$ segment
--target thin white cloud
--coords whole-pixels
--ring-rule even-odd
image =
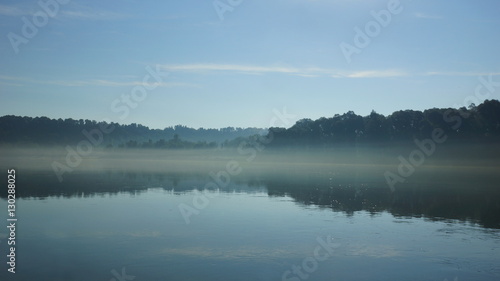
[[[98,8],[80,4],[75,2],[71,2],[68,6],[63,9],[61,9],[60,13],[62,17],[73,20],[78,20],[95,21],[118,20],[128,18],[130,18],[130,15],[123,14],[106,10],[103,10]]]
[[[319,77],[319,75],[309,74],[294,74],[297,76],[309,78]]]
[[[428,76],[483,76],[487,75],[498,76],[500,75],[500,72],[444,72],[435,71],[431,72],[428,72],[423,75]]]
[[[172,72],[190,72],[199,73],[222,72],[233,72],[237,73],[258,75],[268,73],[272,73],[298,76],[308,78],[326,76],[336,78],[382,78],[406,76],[409,75],[405,72],[397,70],[381,70],[359,71],[347,71],[335,69],[322,68],[314,67],[302,68],[287,66],[263,66],[247,65],[225,64],[181,64],[179,65],[163,65],[162,67],[166,70]]]
[[[114,12],[96,9],[70,3],[69,5],[60,5],[58,14],[55,16],[61,16],[69,19],[84,20],[117,20],[121,19],[130,18],[130,15],[122,14]],[[7,16],[21,16],[32,15],[38,11],[44,11],[40,6],[36,5],[30,7],[15,5],[0,5],[0,15]]]
[[[12,76],[0,75],[0,79],[3,80],[19,80],[22,78]]]
[[[364,70],[352,71],[315,67],[306,67],[304,68],[288,66],[262,66],[248,65],[226,64],[178,64],[176,65],[162,65],[163,69],[172,72],[209,73],[234,73],[258,75],[262,75],[268,73],[291,75],[307,78],[321,77],[344,78],[390,78],[395,77],[418,76],[480,76],[488,75],[499,76],[500,72],[449,72],[431,71],[423,73],[408,72],[403,70],[395,69]]]
[[[443,17],[435,15],[431,15],[422,13],[418,13],[418,12],[414,14],[415,16],[415,17],[423,19],[443,19]]]
[[[0,85],[16,86],[22,86],[22,84],[16,83],[7,82],[3,81],[0,81]]]
[[[93,80],[89,81],[86,81],[87,85],[103,86],[116,87],[123,87],[144,86],[153,87],[151,86],[158,87],[185,87],[183,86],[192,87],[197,87],[196,85],[187,83],[173,82],[163,82],[145,83],[141,81],[120,82],[107,80]]]
[[[380,71],[364,71],[354,72],[347,75],[344,77],[351,78],[381,78],[396,77],[407,76],[409,75],[405,72],[396,70],[384,70]]]
[[[73,87],[92,86],[115,87],[132,87],[136,86],[159,87],[198,87],[197,85],[188,83],[176,82],[154,82],[146,83],[142,81],[124,81],[102,80],[58,80],[37,80],[24,77],[17,77],[0,75],[0,84],[8,84],[13,85],[20,86],[28,84],[47,84],[60,86]],[[18,83],[13,83],[10,81],[15,81]]]
[[[242,65],[220,64],[186,64],[184,65],[163,65],[164,68],[170,71],[178,71],[197,72],[220,71],[231,71],[253,73],[264,73],[268,72],[281,73],[298,73],[299,69],[287,67],[270,67],[256,66]]]
[[[107,11],[103,11],[93,10],[88,9],[86,10],[71,10],[61,11],[62,16],[66,17],[67,18],[79,20],[116,20],[128,18],[131,16]]]
[[[19,16],[32,14],[33,12],[32,10],[20,7],[21,6],[16,6],[0,5],[0,15],[7,16]]]
[[[238,65],[222,64],[187,64],[183,65],[165,65],[162,67],[170,72],[206,73],[221,72],[230,72],[249,75],[262,75],[268,73],[272,73],[297,76],[306,78],[325,77],[330,77],[338,79],[385,78],[412,76],[452,76],[459,77],[468,76],[472,77],[487,76],[500,76],[500,72],[444,72],[434,71],[422,73],[409,73],[405,71],[397,70],[380,70],[358,71],[345,71],[314,67],[312,68],[303,68],[276,66],[269,67],[261,66]],[[25,86],[28,84],[45,84],[69,87],[97,86],[104,87],[132,87],[136,86],[175,87],[192,87],[199,88],[200,86],[195,84],[179,82],[155,82],[145,83],[141,80],[127,79],[129,81],[119,80],[94,79],[86,80],[38,80],[30,78],[4,75],[0,75],[0,84],[14,86]]]

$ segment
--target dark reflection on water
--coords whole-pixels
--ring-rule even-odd
[[[61,184],[52,172],[29,173],[20,169],[17,174],[17,210],[19,218],[17,232],[17,274],[13,276],[6,272],[7,233],[0,229],[0,280],[49,280],[53,281],[86,280],[120,280],[112,272],[125,273],[136,278],[122,280],[294,280],[427,280],[496,280],[500,277],[499,192],[492,177],[479,177],[483,182],[458,175],[443,177],[455,179],[453,183],[444,184],[435,178],[417,179],[400,186],[393,192],[382,183],[358,176],[355,172],[339,178],[340,173],[303,171],[256,173],[246,173],[233,177],[227,187],[206,191],[210,196],[207,206],[191,217],[191,223],[187,225],[178,208],[181,204],[193,205],[194,189],[202,190],[213,179],[205,173],[74,172],[66,175]],[[317,269],[311,260],[321,238],[324,242],[329,236],[339,245],[326,260],[317,262]],[[282,275],[295,266],[303,266],[304,261],[309,261],[310,271],[305,279],[296,274]],[[6,194],[3,188],[0,210],[7,210]],[[0,220],[6,222],[6,212],[1,212]]]
[[[268,174],[234,178],[231,184],[224,188],[219,188],[220,193],[242,192],[246,193],[265,192],[272,197],[290,196],[297,204],[305,206],[311,205],[351,215],[357,211],[365,211],[375,214],[386,211],[397,217],[422,217],[433,220],[458,220],[462,222],[478,224],[483,227],[500,229],[500,188],[496,179],[480,177],[473,181],[469,178],[461,182],[459,175],[454,175],[460,179],[451,183],[409,183],[402,185],[393,192],[383,183],[364,183],[358,179],[350,181],[345,179],[339,181],[327,173],[312,175],[282,174],[276,175]],[[64,182],[59,182],[52,172],[24,172],[18,172],[17,198],[32,198],[43,199],[49,197],[91,197],[96,195],[125,193],[136,194],[144,193],[150,188],[162,188],[175,194],[188,192],[195,189],[203,190],[206,183],[213,180],[205,174],[116,172],[118,171],[78,173],[66,174]],[[2,189],[0,196],[6,198],[6,189]]]
[[[459,220],[465,222],[477,223],[484,227],[491,228],[500,228],[500,189],[496,186],[472,186],[455,184],[451,185],[441,184],[432,185],[416,184],[408,184],[392,192],[385,186],[376,186],[364,184],[356,185],[333,185],[325,182],[309,183],[285,182],[281,181],[275,182],[270,181],[266,185],[271,196],[282,196],[286,194],[294,198],[298,202],[305,205],[317,205],[337,211],[341,211],[349,214],[362,210],[374,213],[386,211],[397,217],[423,217],[435,220]]]

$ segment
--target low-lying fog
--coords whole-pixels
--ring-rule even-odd
[[[225,171],[235,177],[250,177],[264,175],[280,177],[313,177],[317,175],[334,177],[339,179],[360,181],[368,183],[387,183],[387,171],[405,182],[453,182],[472,181],[479,177],[484,182],[497,181],[496,176],[500,171],[500,152],[498,145],[452,145],[442,146],[436,145],[434,149],[425,150],[415,145],[402,145],[397,147],[344,147],[325,149],[289,149],[271,150],[264,147],[227,148],[223,149],[195,150],[117,149],[116,150],[94,149],[89,152],[75,147],[69,150],[63,147],[0,147],[1,168],[17,168],[19,175],[23,171],[50,171],[63,177],[66,173],[112,171],[124,171],[160,173],[187,173],[206,174],[213,172]]]

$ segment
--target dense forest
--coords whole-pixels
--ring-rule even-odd
[[[23,117],[11,115],[0,117],[0,144],[19,145],[33,144],[38,145],[66,145],[76,143],[84,138],[83,131],[90,132],[98,128],[114,128],[111,132],[103,134],[103,141],[98,145],[106,147],[149,148],[209,148],[222,144],[226,146],[237,146],[244,142],[249,143],[257,141],[265,142],[269,147],[298,146],[313,146],[326,147],[334,145],[373,144],[384,144],[411,141],[416,138],[429,138],[436,128],[443,130],[446,135],[456,141],[493,142],[500,140],[500,102],[496,100],[488,100],[477,106],[472,104],[467,108],[433,108],[422,111],[408,110],[397,111],[387,116],[372,111],[370,115],[362,117],[351,111],[341,115],[337,114],[329,118],[324,117],[316,120],[302,119],[289,128],[272,127],[268,129],[250,128],[195,129],[179,125],[162,129],[152,129],[138,124],[122,125],[115,123],[98,122],[89,120],[59,119],[50,119],[46,117]]]
[[[388,116],[381,115],[372,110],[370,115],[363,117],[350,111],[342,115],[337,114],[330,118],[321,118],[316,120],[306,119],[299,120],[291,127],[287,129],[274,127],[269,129],[267,140],[272,146],[326,146],[334,144],[382,144],[411,141],[417,138],[419,139],[430,138],[436,128],[443,130],[447,137],[455,141],[494,142],[500,140],[500,102],[496,100],[487,100],[477,106],[472,104],[467,108],[463,107],[458,109],[448,108],[437,109],[439,108],[428,109],[424,111],[406,110],[397,111]]]
[[[200,148],[213,147],[222,142],[240,137],[246,137],[259,134],[266,134],[268,130],[256,128],[238,128],[230,127],[218,129],[207,129],[203,128],[195,129],[180,125],[163,129],[151,129],[145,126],[133,123],[128,125],[122,125],[115,123],[97,122],[92,120],[58,119],[50,119],[46,117],[39,117],[33,118],[8,115],[0,118],[0,144],[19,145],[63,145],[74,144],[85,138],[84,131],[91,132],[96,129],[105,128],[111,132],[102,134],[103,140],[99,145],[107,147],[154,148]]]

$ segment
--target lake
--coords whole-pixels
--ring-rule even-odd
[[[68,176],[61,185],[51,173],[25,173],[18,171],[17,229],[16,278],[6,271],[6,254],[1,255],[2,280],[74,280],[447,280],[494,280],[500,277],[499,193],[496,189],[441,186],[407,186],[393,192],[386,188],[363,185],[335,184],[332,178],[299,181],[285,177],[238,180],[216,190],[202,190],[208,179],[202,176],[160,173],[102,172],[75,173]],[[6,252],[7,231],[2,230],[2,253]],[[5,198],[0,201],[0,210],[8,210]],[[7,220],[6,211],[1,213],[3,222]]]
[[[500,280],[500,192],[496,170],[490,173],[463,167],[435,169],[422,167],[419,173],[393,191],[382,181],[374,181],[371,174],[381,174],[363,166],[341,165],[320,167],[300,164],[274,170],[261,163],[267,172],[247,167],[238,175],[227,179],[216,171],[223,171],[222,165],[215,164],[204,170],[156,166],[156,169],[97,168],[76,170],[65,174],[61,183],[51,170],[17,169],[16,234],[16,274],[7,272],[7,246],[8,230],[3,226],[0,235],[0,280],[104,280],[108,281],[135,280],[320,280]],[[0,201],[0,219],[7,225],[7,192],[3,188]]]

